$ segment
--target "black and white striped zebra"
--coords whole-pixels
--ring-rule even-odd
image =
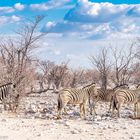
[[[64,108],[65,110],[66,105],[69,104],[79,104],[80,106],[80,116],[84,118],[85,118],[86,105],[88,101],[90,96],[97,96],[97,92],[95,83],[93,83],[87,86],[82,89],[70,88],[64,89],[59,92],[58,99],[58,118],[61,118],[62,112]]]
[[[96,107],[97,102],[101,101],[104,102],[110,102],[110,104],[109,111],[110,111],[112,104],[111,102],[114,94],[114,90],[113,89],[109,89],[105,90],[100,88],[101,89],[97,89],[98,96],[97,96],[91,100],[90,107],[90,113],[92,116],[92,110],[94,109],[95,114],[97,114],[95,110],[95,105]]]
[[[16,109],[17,105],[16,103],[15,105],[16,102],[18,101],[19,95],[16,90],[16,89],[15,85],[11,83],[6,83],[8,84],[1,85],[0,88],[0,100],[4,106],[4,110],[7,110],[7,100],[10,100],[14,99],[14,105],[15,104],[14,106],[11,106],[11,103],[9,103],[9,107],[13,110]]]
[[[98,101],[106,102],[109,102],[110,103],[109,107],[109,111],[107,112],[110,112],[112,106],[113,107],[112,103],[113,105],[113,100],[114,92],[118,89],[123,89],[121,88],[127,89],[130,87],[126,84],[122,84],[124,85],[119,85],[112,89],[105,89],[107,90],[100,88],[98,88],[97,91],[98,95],[97,93],[98,97],[97,95],[95,99],[94,97],[91,101],[90,106],[90,113],[92,116],[92,110],[93,108],[96,115],[95,106]]]
[[[138,109],[138,104],[140,101],[140,90],[139,88],[134,90],[126,89],[119,89],[115,91],[115,93],[113,97],[113,105],[112,116],[114,113],[115,108],[117,111],[118,117],[120,117],[120,109],[122,105],[128,103],[126,104],[130,103],[133,103],[134,105],[134,117],[137,117]]]

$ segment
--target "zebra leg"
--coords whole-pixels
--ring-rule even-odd
[[[94,103],[90,104],[90,115],[92,115],[93,104]]]
[[[90,106],[90,115],[93,115],[92,111],[93,112],[94,110],[94,114],[97,115],[95,108],[95,104],[97,104],[92,102]]]
[[[134,103],[134,117],[136,118],[138,114],[137,115],[138,111],[138,104],[136,103]]]
[[[80,116],[82,119],[83,115],[83,104],[80,104]]]
[[[57,118],[60,119],[61,119],[62,112],[63,104],[61,99],[59,95],[58,102],[58,113]]]
[[[116,103],[114,97],[112,95],[110,102],[109,108],[108,112],[111,112],[111,107],[113,111],[114,111],[113,107],[114,108],[116,107],[112,104],[115,103],[116,106]]]
[[[13,106],[13,110],[12,111],[13,113],[17,113],[18,104],[17,106],[16,102]]]
[[[69,115],[68,114],[65,106],[64,111],[65,115]]]
[[[7,109],[7,106],[5,102],[4,104],[4,111],[8,110]]]
[[[120,111],[121,103],[118,103],[118,110],[117,114],[118,112],[118,117],[120,117]]]
[[[110,102],[109,108],[108,112],[111,112],[112,102]]]
[[[63,118],[61,117],[63,112],[63,109],[64,111],[67,104],[67,102],[63,103],[62,104],[58,110],[58,119],[59,119]]]
[[[115,98],[112,98],[111,103],[110,101],[110,106],[112,106],[112,117],[113,117],[115,113],[114,113],[116,108],[117,112],[118,110],[118,103]]]
[[[62,104],[58,109],[58,113],[57,118],[60,119],[61,119],[62,111],[63,107],[62,109]]]
[[[3,103],[4,111],[8,110],[7,109],[7,105],[5,99],[1,102]]]
[[[62,113],[62,109],[64,108],[60,108],[58,111],[58,115],[57,118],[60,119],[61,119]]]
[[[93,110],[95,115],[97,115],[95,108],[95,104],[94,103]]]
[[[114,102],[113,100],[110,104],[112,105],[112,118],[114,116],[115,106],[114,107]]]
[[[85,119],[86,108],[86,104],[84,102],[83,107],[83,119]]]

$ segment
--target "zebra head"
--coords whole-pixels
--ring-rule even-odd
[[[91,87],[92,91],[92,95],[93,97],[97,97],[98,96],[98,92],[96,84],[94,82],[94,86]]]
[[[16,98],[14,99],[18,99],[19,97],[19,95],[17,89],[16,84],[12,83],[10,83],[10,87],[11,93],[12,96]]]
[[[138,84],[137,86],[136,84],[136,89],[140,89],[140,84]]]
[[[91,83],[90,85],[86,86],[86,87],[88,91],[89,95],[93,97],[94,96],[98,96],[97,88],[95,83]]]

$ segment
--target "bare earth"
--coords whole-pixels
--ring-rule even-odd
[[[112,118],[109,113],[107,113],[108,106],[104,103],[98,103],[97,108],[98,115],[96,116],[92,115],[91,117],[88,112],[86,120],[81,120],[79,116],[79,108],[77,105],[76,107],[72,106],[68,107],[68,115],[64,115],[62,120],[56,120],[56,115],[57,99],[57,95],[50,93],[45,94],[45,93],[38,97],[30,97],[22,98],[20,107],[18,115],[13,114],[1,113],[0,116],[0,140],[57,140],[112,140],[110,139],[117,140],[130,140],[128,139],[140,140],[140,120],[133,120],[129,118],[133,113],[133,107],[127,107],[123,108],[121,112],[122,116],[121,118]],[[45,109],[45,111],[41,111],[40,107]]]

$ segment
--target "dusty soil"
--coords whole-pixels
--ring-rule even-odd
[[[0,140],[57,140],[86,140],[112,140],[110,139],[119,140],[130,140],[128,139],[140,140],[140,120],[134,120],[129,117],[133,114],[133,110],[132,106],[126,106],[122,108],[121,114],[121,118],[112,118],[108,112],[107,114],[108,104],[104,103],[98,103],[96,109],[98,113],[98,116],[91,115],[87,111],[86,120],[80,119],[79,112],[79,106],[70,106],[67,108],[68,112],[68,115],[63,115],[63,120],[56,120],[57,106],[57,95],[50,92],[48,93],[44,93],[40,95],[33,97],[25,97],[21,99],[21,103],[17,114],[6,113],[6,112],[0,114]]]

